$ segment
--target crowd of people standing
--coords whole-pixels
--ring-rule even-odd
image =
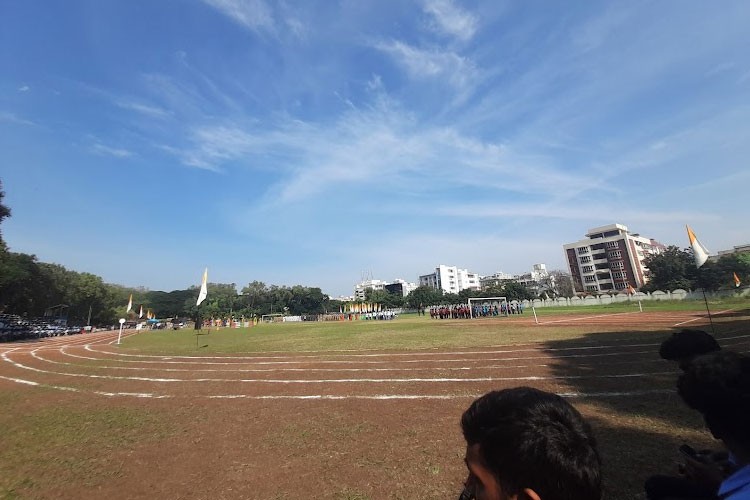
[[[519,314],[523,314],[524,307],[522,303],[518,302],[496,302],[476,304],[456,304],[432,306],[430,309],[430,315],[431,319],[465,319],[503,316]]]

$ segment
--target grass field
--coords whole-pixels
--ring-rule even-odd
[[[528,385],[563,394],[593,423],[603,456],[607,499],[638,498],[647,474],[673,471],[678,445],[686,441],[697,447],[715,446],[698,416],[684,407],[673,391],[676,368],[658,358],[658,344],[669,332],[684,327],[709,328],[701,303],[643,303],[643,313],[627,304],[570,310],[538,309],[538,325],[531,314],[484,320],[439,320],[407,315],[393,321],[270,324],[244,329],[223,329],[196,337],[191,330],[128,333],[120,346],[114,345],[117,333],[107,332],[0,346],[0,498],[233,498],[432,499],[456,497],[465,473],[459,416],[474,398],[494,388]],[[750,350],[750,312],[746,301],[711,304],[717,337],[726,348]]]

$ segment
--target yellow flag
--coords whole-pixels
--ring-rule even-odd
[[[709,253],[707,249],[701,243],[697,238],[692,230],[689,226],[686,226],[689,239],[693,252],[696,265],[699,269],[708,259]]]
[[[132,307],[132,299],[133,297],[131,293],[130,295],[126,311],[126,313],[129,313],[131,311]]]
[[[741,284],[741,283],[740,279],[736,273],[737,272],[733,272],[733,277],[735,285],[735,287],[739,287]]]

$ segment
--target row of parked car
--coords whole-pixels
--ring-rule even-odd
[[[27,339],[34,339],[67,335],[71,335],[89,332],[94,330],[91,326],[64,326],[42,319],[30,319],[10,314],[0,314],[0,342],[4,342]]]

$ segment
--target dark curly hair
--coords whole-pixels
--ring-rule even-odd
[[[520,387],[491,392],[474,401],[462,416],[461,423],[464,436],[470,446],[478,443],[480,456],[494,475],[505,492],[511,495],[517,494],[529,487],[546,500],[600,500],[601,493],[600,459],[590,427],[577,410],[558,395],[527,387]]]
[[[688,361],[697,356],[720,350],[721,348],[713,336],[702,330],[696,330],[684,329],[678,332],[674,332],[671,337],[661,343],[659,353],[662,359],[680,362],[681,368],[686,369]]]
[[[742,354],[729,351],[720,351],[695,358],[684,373],[678,379],[678,393],[688,406],[698,411],[703,415],[707,426],[717,439],[729,438],[734,442],[750,451],[750,386],[750,358]]]

